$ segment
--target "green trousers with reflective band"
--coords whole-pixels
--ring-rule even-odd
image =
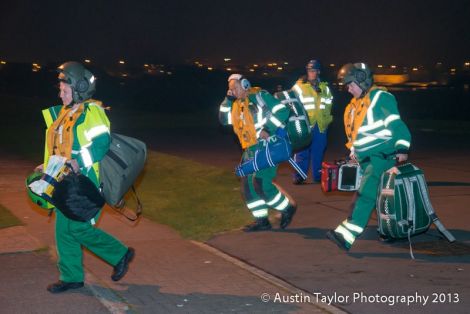
[[[82,222],[71,220],[66,217],[58,210],[56,210],[56,225],[55,234],[57,246],[58,258],[58,266],[60,273],[60,280],[67,282],[84,282],[83,259],[83,255],[82,246],[86,248],[108,263],[114,266],[119,262],[126,253],[128,248],[115,238],[102,230],[95,227],[89,222]],[[98,220],[101,210],[94,219]]]
[[[367,162],[361,162],[360,165],[364,172],[359,189],[356,194],[356,198],[353,204],[351,215],[337,227],[335,231],[341,234],[349,246],[350,247],[358,236],[363,232],[369,220],[371,213],[375,209],[378,190],[382,173],[393,167],[396,161],[393,159],[385,159],[381,157],[372,156]]]
[[[270,208],[282,211],[289,207],[289,199],[272,183],[277,174],[277,167],[272,167],[270,168],[264,169],[255,173],[242,178],[241,181],[242,189],[245,201],[247,206],[255,218],[262,218],[268,216],[268,209]],[[254,153],[257,148],[256,144],[246,150],[243,154],[243,161],[253,157]]]

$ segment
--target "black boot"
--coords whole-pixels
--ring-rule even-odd
[[[293,217],[295,214],[297,207],[291,204],[290,206],[283,211],[282,212],[280,226],[281,229],[285,229],[291,222]]]
[[[341,249],[347,252],[350,250],[351,245],[345,241],[345,240],[342,235],[333,230],[329,230],[326,234],[326,237],[333,242]]]
[[[132,260],[133,259],[135,254],[135,250],[129,246],[128,250],[118,263],[114,268],[113,273],[111,277],[113,281],[118,281],[124,277],[128,270],[129,264]]]
[[[243,231],[248,232],[265,231],[273,229],[267,217],[262,217],[264,218],[258,218],[252,223],[244,227]]]
[[[66,291],[70,289],[75,289],[80,288],[84,286],[84,283],[82,282],[64,282],[59,280],[58,282],[48,285],[47,290],[52,293],[60,293]]]

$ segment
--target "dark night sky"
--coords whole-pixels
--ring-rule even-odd
[[[37,1],[3,0],[0,15],[0,57],[12,61],[29,61],[52,62],[70,59],[82,59],[86,57],[103,62],[122,58],[136,62],[178,62],[197,58],[220,61],[225,56],[231,56],[236,63],[284,60],[303,64],[306,60],[314,57],[330,62],[343,62],[361,60],[372,63],[423,64],[439,61],[458,64],[470,58],[470,1],[409,1],[398,0],[352,1],[326,1],[322,0],[272,1],[205,1],[137,1]]]

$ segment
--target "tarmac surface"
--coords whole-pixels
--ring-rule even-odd
[[[47,284],[56,280],[59,274],[55,268],[53,221],[27,201],[22,180],[34,165],[4,154],[0,164],[0,203],[9,209],[25,223],[23,233],[36,244],[20,252],[21,247],[0,253],[2,286],[0,297],[0,306],[9,309],[9,313],[60,313],[66,308],[68,312],[85,313],[109,311],[115,313],[303,313],[328,312],[371,313],[443,313],[468,313],[470,302],[470,226],[469,222],[470,185],[470,142],[466,137],[423,132],[414,134],[414,150],[410,160],[423,170],[430,187],[431,200],[441,221],[457,237],[457,242],[449,245],[433,227],[428,233],[411,238],[415,260],[411,260],[407,241],[385,244],[377,241],[376,220],[372,214],[368,229],[347,255],[325,239],[325,232],[337,225],[348,216],[351,193],[322,194],[319,185],[309,184],[295,186],[291,184],[291,168],[281,166],[277,181],[298,203],[299,209],[289,229],[281,230],[276,227],[274,231],[248,234],[237,230],[218,235],[207,242],[214,250],[182,239],[170,228],[142,219],[138,225],[132,225],[108,209],[98,225],[136,249],[137,254],[128,274],[120,283],[110,281],[111,267],[88,252],[84,258],[87,275],[85,288],[58,295],[51,295],[44,289]],[[173,154],[232,170],[239,160],[240,153],[230,133],[211,130],[187,130],[177,131],[168,129],[157,134],[137,133],[131,135],[142,137],[155,150]],[[340,129],[332,129],[326,160],[339,159],[344,153]],[[264,274],[260,277],[247,269],[250,265]],[[276,279],[284,284],[284,288],[274,283]],[[227,258],[215,252],[224,252],[231,257]],[[261,301],[260,297],[269,298],[268,302]]]

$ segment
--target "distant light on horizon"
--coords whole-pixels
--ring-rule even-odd
[[[413,67],[412,70],[413,71],[418,71],[418,68],[417,67]]]
[[[231,61],[231,58],[224,58],[225,63],[226,62]]]
[[[125,61],[123,60],[119,60],[120,65],[121,64],[125,64]]]
[[[258,64],[253,64],[253,68],[254,66],[255,68],[259,66]]]
[[[465,62],[464,65],[466,66],[470,66],[470,62]],[[2,62],[3,62],[3,61],[2,60]]]
[[[390,67],[393,69],[397,68],[396,67],[396,65],[391,65]]]
[[[277,70],[281,70],[279,71],[283,70],[283,67],[277,67]]]
[[[251,68],[249,70],[250,72],[254,72],[255,70]]]
[[[232,71],[232,69],[230,68],[226,68],[227,71]]]
[[[214,70],[213,69],[213,67],[208,67],[207,69],[210,71]]]
[[[1,60],[0,63],[2,64],[6,64],[6,61]]]
[[[87,63],[91,63],[91,60],[89,59],[85,59],[84,62]]]
[[[333,67],[335,67],[335,65],[336,64],[332,63],[328,66]]]
[[[284,62],[284,65],[288,65],[288,62]]]
[[[40,65],[37,63],[33,63],[32,66],[32,72],[37,72],[41,69],[41,65]]]
[[[380,68],[383,68],[383,65],[380,64],[376,67]]]
[[[144,67],[149,67],[149,65],[148,64],[144,64]]]

